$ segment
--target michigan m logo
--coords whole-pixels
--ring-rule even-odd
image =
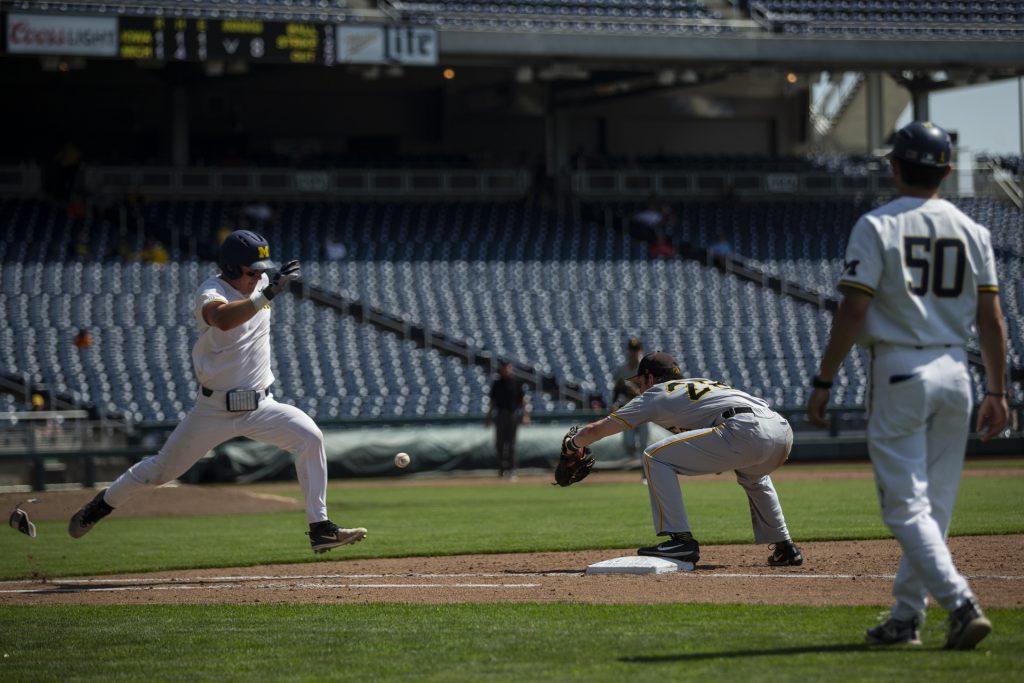
[[[269,258],[269,246],[258,246],[258,258]]]

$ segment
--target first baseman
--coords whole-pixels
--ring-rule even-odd
[[[696,476],[733,469],[738,483],[747,493],[755,542],[773,545],[768,562],[771,566],[802,565],[803,556],[791,540],[776,491],[769,475],[788,459],[794,437],[790,425],[764,401],[719,382],[698,378],[684,378],[677,362],[667,353],[655,352],[642,357],[636,375],[628,379],[639,388],[641,394],[606,417],[568,434],[563,444],[563,453],[575,454],[579,462],[593,462],[586,454],[589,444],[651,421],[674,434],[645,448],[642,460],[647,481],[655,533],[670,538],[655,546],[638,549],[638,554],[695,562],[699,561],[699,545],[693,535],[683,502],[677,474]],[[584,474],[569,478],[577,482]]]
[[[310,541],[314,553],[362,540],[368,532],[363,528],[340,528],[328,519],[326,508],[327,467],[323,435],[312,419],[298,408],[276,402],[270,390],[272,383],[270,336],[271,301],[299,276],[299,262],[291,261],[278,270],[271,258],[267,240],[252,231],[241,230],[231,233],[221,245],[218,263],[221,273],[202,282],[194,297],[194,311],[200,335],[192,354],[198,385],[195,406],[174,430],[158,454],[141,460],[70,518],[69,534],[76,539],[86,534],[100,520],[134,496],[179,477],[211,448],[240,435],[276,446],[294,454],[297,477],[305,499]]]
[[[900,197],[860,218],[851,232],[839,288],[843,295],[807,408],[810,419],[823,427],[832,379],[856,340],[871,352],[868,441],[883,519],[904,550],[893,587],[895,602],[887,621],[867,631],[867,641],[876,644],[921,644],[919,632],[929,592],[950,613],[946,648],[971,649],[992,630],[966,580],[955,568],[946,540],[965,454],[973,396],[964,346],[976,322],[986,372],[987,390],[976,421],[985,441],[1005,429],[1008,411],[1005,386],[1005,326],[1001,310],[990,233],[937,194],[940,183],[950,172],[951,138],[935,124],[915,122],[898,131],[889,159]]]

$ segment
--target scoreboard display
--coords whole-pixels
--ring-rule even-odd
[[[275,22],[252,19],[232,19],[125,17],[119,19],[119,39],[118,56],[125,59],[152,59],[172,61],[242,60],[252,62],[330,65],[334,63],[334,47],[333,26],[315,23]]]
[[[0,12],[0,26],[4,34],[3,46],[8,54],[81,56],[174,62],[242,61],[251,63],[300,64],[327,66],[338,64],[400,64],[414,66],[429,66],[438,64],[439,39],[435,28],[397,24],[356,24],[321,22],[265,20],[257,18],[224,19],[220,18],[136,16],[126,17]]]

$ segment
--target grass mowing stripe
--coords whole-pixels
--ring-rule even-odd
[[[566,550],[632,547],[654,541],[646,488],[638,482],[562,488],[533,484],[492,487],[334,489],[329,494],[330,514],[338,523],[367,526],[370,531],[367,541],[326,555],[330,559]],[[83,539],[70,539],[63,521],[39,521],[39,538],[33,539],[13,532],[0,534],[0,580],[37,575],[56,576],[315,561],[304,534],[306,527],[301,511],[274,514],[163,518],[108,517]],[[782,481],[777,485],[791,532],[798,541],[889,537],[880,517],[873,481],[861,480]],[[1024,499],[1024,478],[1018,477],[964,479],[952,526],[953,535],[1024,533],[1024,518],[1019,501]],[[703,544],[752,542],[748,505],[743,490],[723,474],[722,481],[683,482],[683,492],[696,535]]]
[[[465,605],[206,606],[13,607],[0,610],[0,675],[4,680],[170,679],[375,680],[399,678],[422,680],[624,680],[679,679],[804,681],[828,677],[833,681],[924,680],[1007,680],[1015,676],[1024,644],[1024,610],[992,610],[995,633],[975,652],[939,651],[943,636],[942,613],[933,610],[923,632],[926,647],[910,649],[872,649],[861,644],[864,628],[876,622],[874,608],[821,608],[788,606],[509,604]]]

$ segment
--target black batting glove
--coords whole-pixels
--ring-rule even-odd
[[[268,301],[287,288],[290,282],[300,277],[300,265],[298,260],[293,260],[286,263],[277,271],[272,274],[269,279],[269,285],[261,291]]]

